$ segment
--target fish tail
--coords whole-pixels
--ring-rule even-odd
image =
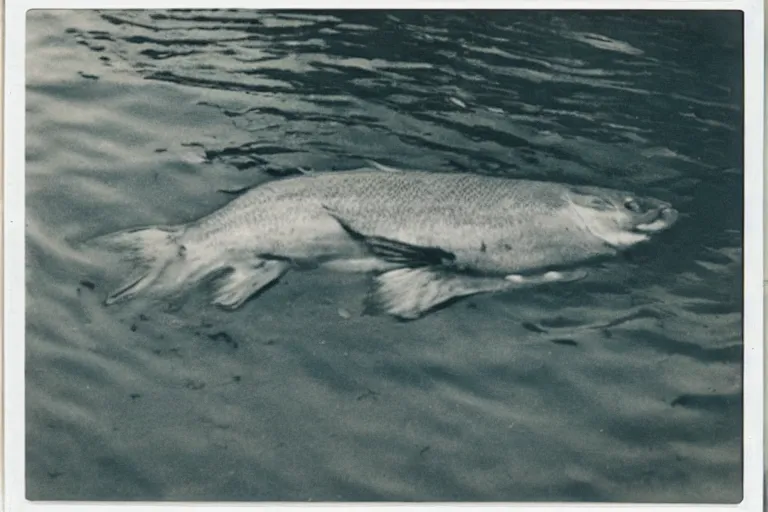
[[[121,231],[93,239],[89,244],[120,252],[121,256],[133,264],[134,272],[114,291],[105,300],[105,304],[109,305],[128,300],[141,294],[154,295],[169,295],[177,293],[185,286],[190,284],[215,270],[219,266],[211,261],[188,253],[187,249],[181,241],[181,236],[185,230],[185,226],[152,226]]]

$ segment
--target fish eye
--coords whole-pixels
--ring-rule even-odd
[[[629,210],[633,212],[638,213],[641,211],[641,208],[637,201],[634,201],[636,200],[629,198],[631,199],[627,199],[624,203],[624,207]]]

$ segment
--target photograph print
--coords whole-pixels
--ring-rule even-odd
[[[25,49],[25,498],[32,501],[359,502],[504,502],[739,503],[743,498],[744,17],[741,11],[476,10],[37,10],[27,11]]]

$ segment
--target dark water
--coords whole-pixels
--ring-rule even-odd
[[[395,12],[264,13],[223,11],[33,11],[29,14],[27,73],[27,496],[35,500],[568,500],[738,502],[741,498],[741,336],[742,210],[740,17],[727,13]],[[218,208],[232,198],[220,191],[263,182],[299,168],[349,169],[369,159],[401,167],[533,178],[629,189],[673,202],[684,214],[677,226],[631,256],[594,270],[588,281],[462,301],[414,323],[360,315],[366,277],[294,272],[268,293],[231,314],[213,308],[202,288],[177,312],[140,301],[107,310],[100,302],[126,269],[78,250],[79,241],[130,226],[186,222]]]

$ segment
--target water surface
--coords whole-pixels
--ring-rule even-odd
[[[28,17],[26,218],[27,497],[34,500],[595,501],[738,502],[741,498],[742,86],[740,16],[732,13],[492,12],[270,12],[218,11],[31,11]],[[410,324],[360,314],[368,279],[322,273],[291,273],[268,293],[231,314],[211,307],[206,289],[199,288],[179,310],[141,301],[106,309],[101,302],[126,271],[115,258],[96,258],[80,249],[80,242],[95,235],[138,225],[182,223],[203,215],[232,200],[223,190],[249,186],[304,168],[331,170],[359,167],[366,159],[409,169],[479,173],[629,189],[670,201],[684,214],[674,229],[627,257],[595,269],[587,281],[465,300]]]

